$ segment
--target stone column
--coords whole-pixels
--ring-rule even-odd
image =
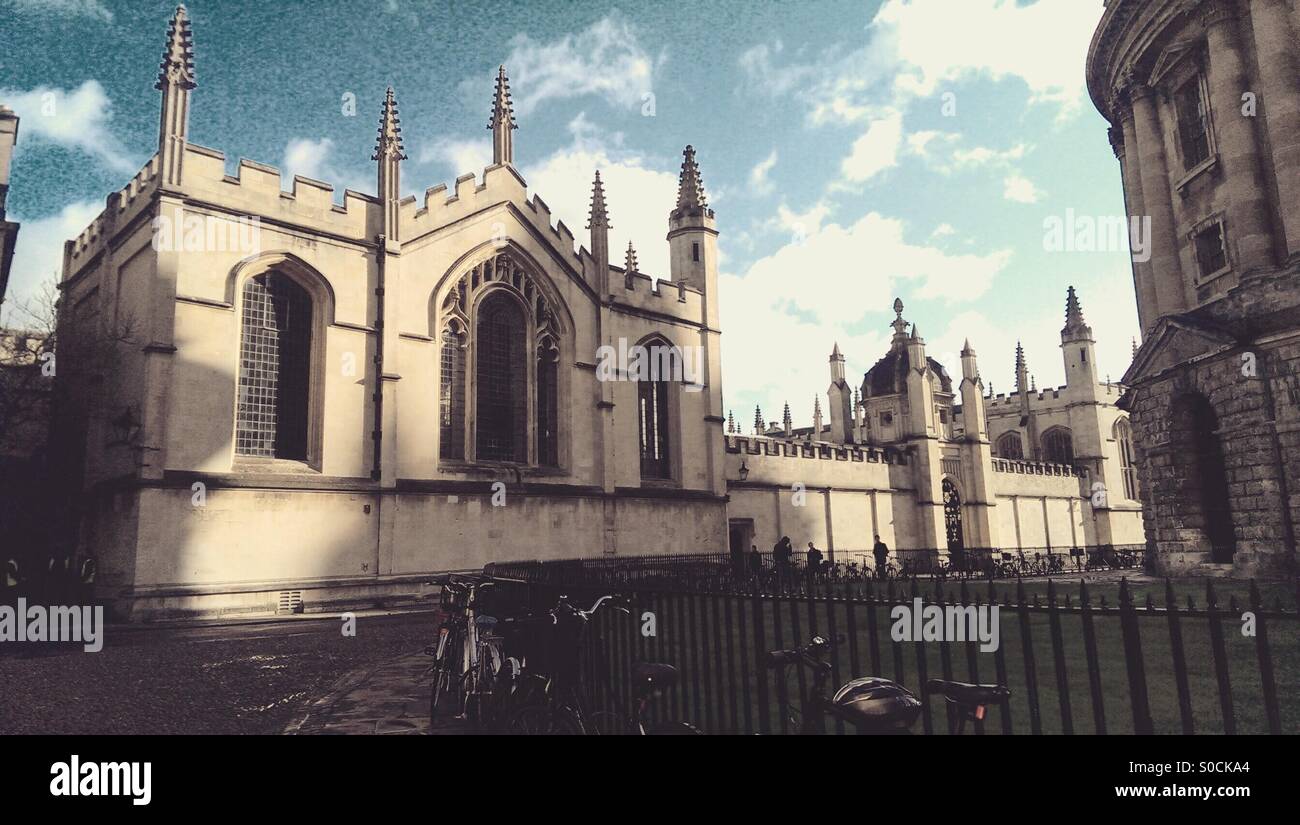
[[[1300,5],[1295,6],[1294,30],[1286,0],[1255,0],[1251,8],[1254,41],[1260,73],[1259,95],[1270,142],[1279,197],[1279,210],[1285,230],[1287,255],[1293,259],[1300,255],[1300,59],[1296,58],[1297,38],[1300,33]]]
[[[1135,147],[1138,156],[1143,205],[1150,218],[1151,229],[1150,238],[1151,258],[1148,264],[1156,300],[1156,317],[1182,312],[1187,308],[1172,208],[1172,199],[1168,168],[1159,118],[1153,98],[1154,90],[1145,84],[1134,83],[1128,88],[1133,111]]]
[[[1137,218],[1142,242],[1145,246],[1144,260],[1139,260],[1135,250],[1132,262],[1135,290],[1141,331],[1144,335],[1154,324],[1158,316],[1158,303],[1150,263],[1151,241],[1143,195],[1140,168],[1140,159],[1136,150],[1137,142],[1132,109],[1126,101],[1116,101],[1112,108],[1119,125],[1112,128],[1112,147],[1120,163],[1126,209],[1131,233],[1132,221]]]
[[[1238,9],[1234,0],[1211,0],[1200,8],[1207,35],[1209,104],[1216,132],[1216,143],[1229,203],[1226,233],[1230,244],[1237,252],[1236,268],[1241,275],[1252,270],[1271,267],[1274,263],[1272,225],[1253,118],[1242,114],[1242,94],[1251,91],[1238,35]]]

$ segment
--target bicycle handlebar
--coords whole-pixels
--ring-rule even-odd
[[[846,639],[845,634],[836,634],[831,641],[821,636],[814,636],[811,642],[807,645],[791,649],[770,651],[767,655],[768,668],[776,668],[792,664],[820,664],[819,656],[828,649],[833,646],[843,643]]]

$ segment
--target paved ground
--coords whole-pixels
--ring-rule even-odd
[[[304,713],[286,727],[286,734],[348,734],[413,735],[429,733],[428,714],[429,689],[428,676],[430,657],[421,651],[401,656],[372,668],[359,669],[340,679],[329,692],[309,704]],[[464,733],[462,726],[441,721],[434,732],[440,734]]]
[[[340,680],[376,669],[422,649],[434,632],[429,613],[390,614],[383,611],[358,611],[355,637],[343,636],[336,616],[310,615],[269,621],[175,625],[110,625],[105,632],[106,646],[98,654],[20,642],[0,645],[0,735],[20,733],[81,734],[218,733],[278,734],[302,715],[304,705],[336,690]]]

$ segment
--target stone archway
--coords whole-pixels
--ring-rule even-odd
[[[1199,530],[1203,536],[1202,550],[1209,550],[1210,561],[1221,564],[1231,564],[1236,551],[1236,539],[1223,446],[1218,434],[1219,424],[1217,416],[1208,400],[1199,393],[1187,393],[1174,402],[1171,420],[1171,456],[1184,490],[1178,504],[1182,519],[1187,528]]]

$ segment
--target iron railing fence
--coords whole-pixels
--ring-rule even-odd
[[[1107,569],[1143,569],[1145,545],[1106,545],[1074,548],[1033,547],[1008,550],[1001,548],[967,548],[958,553],[935,550],[892,551],[885,571],[879,571],[870,552],[838,553],[834,559],[825,558],[815,570],[809,567],[806,551],[796,551],[787,565],[777,564],[771,552],[746,553],[736,558],[724,553],[616,556],[560,560],[504,562],[489,565],[487,572],[531,581],[608,586],[695,584],[705,580],[717,588],[740,588],[765,592],[787,592],[811,577],[822,584],[860,583],[869,579],[1010,579],[1072,574]]]
[[[789,673],[783,682],[766,665],[768,651],[805,644],[814,634],[842,640],[829,653],[834,685],[868,673],[892,679],[918,693],[930,677],[1010,686],[1012,698],[974,726],[976,733],[1180,733],[1297,732],[1300,728],[1300,694],[1276,686],[1295,683],[1300,659],[1300,586],[1266,584],[1270,607],[1256,582],[1223,604],[1218,592],[1232,583],[1140,582],[1026,582],[924,580],[841,582],[805,579],[774,593],[711,576],[677,579],[670,586],[625,576],[617,579],[633,606],[631,617],[610,611],[597,615],[580,656],[592,709],[623,712],[633,703],[632,662],[666,662],[677,667],[681,676],[651,711],[658,719],[687,720],[709,733],[790,733],[795,729],[790,715],[806,685],[803,673]],[[586,573],[609,564],[559,566],[532,567],[531,578],[511,580],[507,591],[516,610],[543,611],[563,594],[576,603],[589,603],[612,589]],[[982,650],[979,638],[910,639],[897,627],[898,607],[996,608],[997,643],[993,650]],[[918,726],[925,733],[945,733],[947,709],[927,702]],[[553,573],[561,568],[585,573],[571,582]]]

